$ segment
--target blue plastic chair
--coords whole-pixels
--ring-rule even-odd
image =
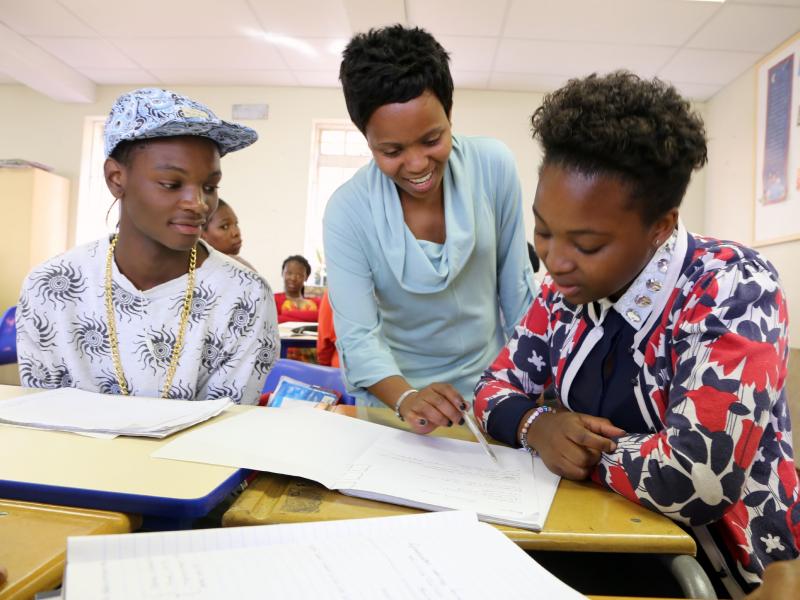
[[[281,376],[285,375],[305,383],[333,390],[341,394],[340,404],[355,405],[355,398],[348,394],[339,368],[319,365],[283,358],[278,358],[268,375],[262,393],[270,392],[274,390]]]
[[[9,364],[17,362],[16,341],[16,321],[15,317],[16,311],[16,306],[12,306],[5,313],[0,324],[0,364]]]

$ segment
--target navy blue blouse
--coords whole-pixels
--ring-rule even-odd
[[[567,400],[572,411],[608,418],[613,424],[629,433],[646,433],[650,431],[637,407],[638,405],[633,389],[635,381],[640,371],[633,358],[635,329],[613,308],[608,310],[602,323],[604,335],[591,350],[580,367],[569,390]],[[591,328],[592,322],[587,311],[583,312]]]

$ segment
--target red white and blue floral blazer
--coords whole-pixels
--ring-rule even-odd
[[[634,392],[630,410],[639,411],[651,432],[621,436],[615,452],[604,454],[592,478],[629,499],[690,526],[716,568],[743,584],[756,585],[767,563],[797,557],[800,544],[800,508],[784,382],[788,355],[786,302],[774,267],[754,250],[732,243],[689,235],[680,225],[616,304],[603,301],[607,310],[616,310],[636,331],[631,352],[640,371],[631,382]],[[569,409],[571,386],[585,357],[602,336],[602,317],[593,306],[575,306],[566,301],[547,276],[539,294],[507,344],[476,386],[475,414],[486,431],[496,439],[514,439],[521,413],[530,409],[548,386],[553,385],[562,403]]]

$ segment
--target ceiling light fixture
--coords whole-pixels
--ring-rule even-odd
[[[318,52],[312,45],[305,41],[291,36],[262,31],[251,29],[246,29],[242,31],[247,36],[263,40],[273,45],[291,49],[311,57],[318,57]]]
[[[337,56],[341,56],[349,40],[341,39],[335,39],[329,43],[327,49],[328,53]]]

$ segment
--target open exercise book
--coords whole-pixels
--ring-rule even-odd
[[[167,400],[155,398],[100,394],[72,388],[61,388],[33,394],[27,394],[0,401],[0,423],[50,430],[67,431],[101,437],[114,437],[118,435],[139,436],[162,438],[218,415],[233,402],[228,398],[202,401]]]
[[[267,408],[255,409],[184,434],[154,452],[154,457],[246,468],[307,478],[347,494],[430,510],[456,509],[476,512],[482,520],[534,530],[542,529],[559,481],[540,460],[523,451],[501,446],[494,446],[498,464],[489,459],[477,442],[420,435],[325,411],[298,407],[290,410]]]
[[[549,573],[499,531],[476,520],[474,513],[454,512],[312,523],[102,536],[73,537],[68,539],[64,594],[66,600],[96,598],[107,600],[162,600],[169,597],[188,600],[232,598],[329,599],[406,599],[433,598],[441,600],[532,597],[554,600],[576,600],[585,598]]]

